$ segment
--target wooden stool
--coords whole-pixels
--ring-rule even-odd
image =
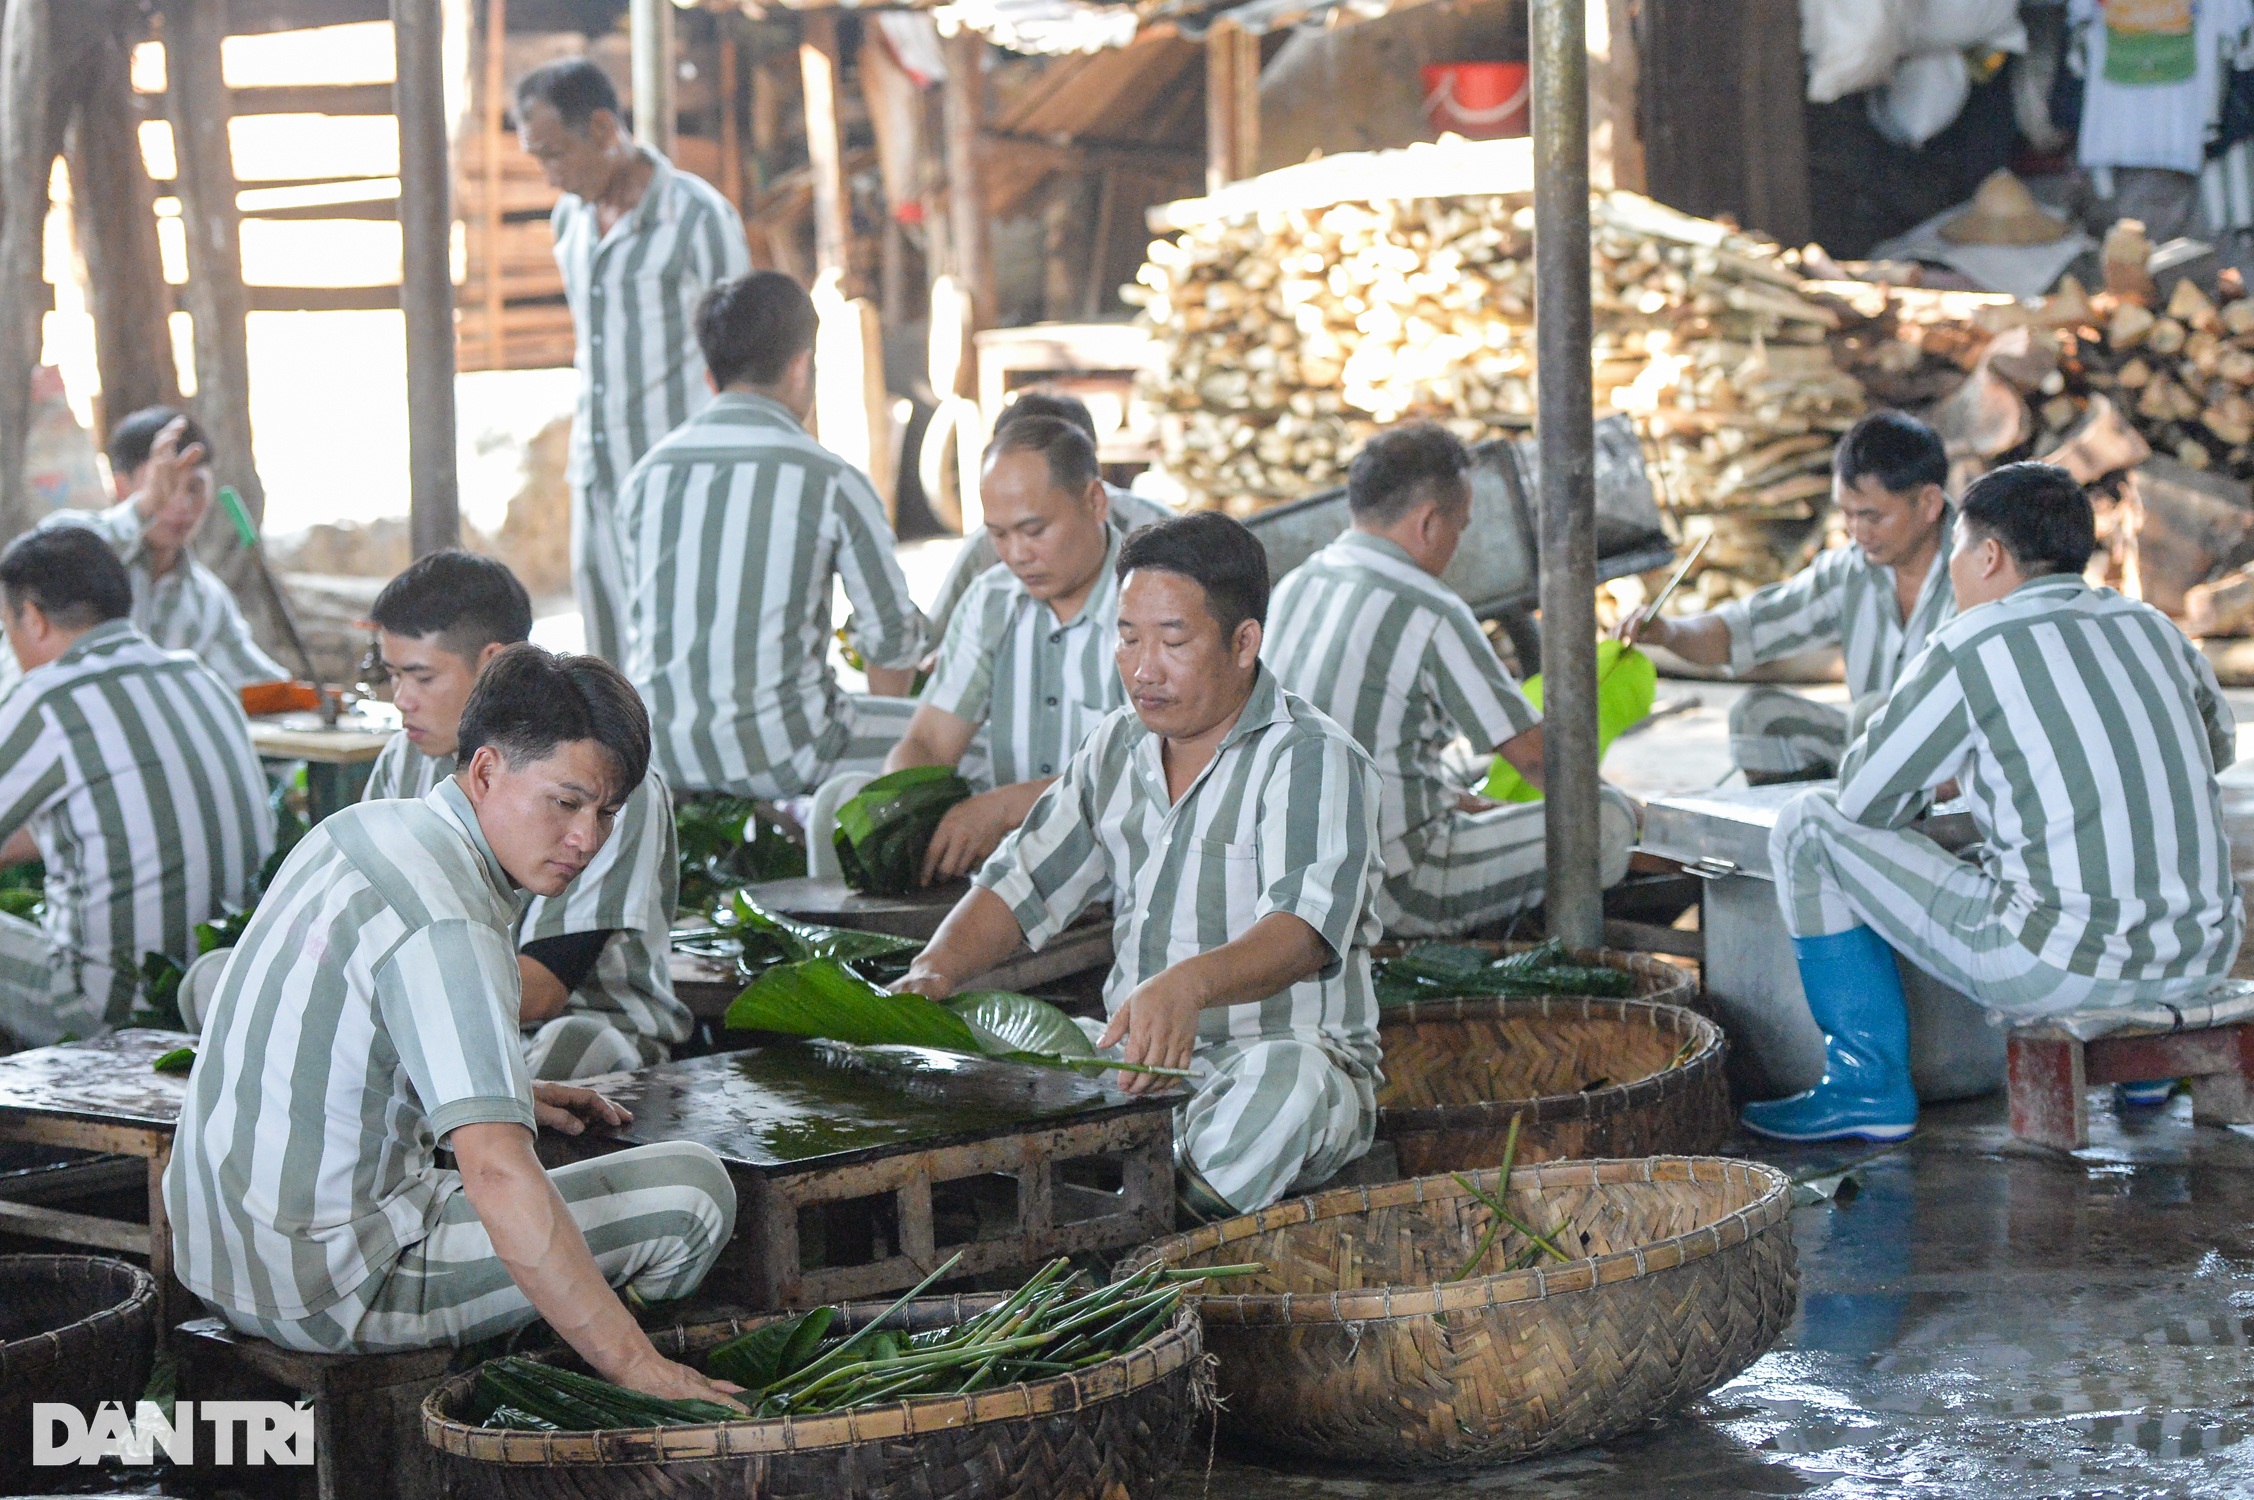
[[[2173,1078],[2188,1078],[2197,1123],[2223,1125],[2254,1123],[2254,1019],[2195,1029],[2126,1028],[2086,1042],[2048,1023],[2012,1029],[2006,1042],[2010,1128],[2016,1137],[2069,1151],[2088,1145],[2087,1089],[2092,1086]]]

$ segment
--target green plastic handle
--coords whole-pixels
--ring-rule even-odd
[[[218,493],[218,498],[236,529],[243,545],[247,548],[256,548],[259,543],[258,531],[235,488],[231,486],[222,486]]]

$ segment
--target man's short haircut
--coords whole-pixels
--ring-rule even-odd
[[[1445,503],[1462,494],[1472,459],[1462,440],[1434,422],[1416,421],[1394,427],[1373,438],[1350,463],[1347,488],[1350,510],[1356,519],[1386,525],[1399,520],[1427,498]]]
[[[1264,624],[1270,589],[1267,554],[1258,539],[1242,524],[1220,512],[1197,512],[1151,526],[1130,535],[1122,545],[1115,572],[1121,580],[1139,569],[1173,572],[1197,582],[1203,590],[1207,609],[1221,625],[1224,639],[1231,639],[1246,619]]]
[[[529,638],[533,617],[529,595],[511,570],[499,561],[455,548],[420,557],[382,589],[370,610],[370,621],[381,631],[416,639],[437,636],[442,648],[471,663],[489,643],[513,644]]]
[[[1942,440],[1935,430],[1920,420],[1898,411],[1879,411],[1863,417],[1850,428],[1835,447],[1833,470],[1837,480],[1852,487],[1866,478],[1874,478],[1880,487],[1896,495],[1910,495],[1928,484],[1946,486],[1950,466]]]
[[[130,615],[133,591],[128,573],[105,540],[83,524],[45,526],[21,535],[0,554],[0,586],[11,614],[28,604],[36,604],[54,625],[67,630],[83,630]]]
[[[519,78],[513,92],[519,120],[530,105],[541,102],[554,109],[565,125],[573,130],[583,132],[595,111],[607,111],[623,121],[625,113],[613,83],[600,67],[583,56],[556,60],[536,67]]]
[[[1090,485],[1100,481],[1101,473],[1094,444],[1078,426],[1056,417],[1039,416],[1023,418],[1000,426],[986,448],[981,468],[1008,454],[1019,452],[1038,453],[1045,459],[1052,487],[1076,497],[1085,495]]]
[[[609,789],[614,801],[622,802],[644,779],[652,750],[648,712],[637,692],[617,669],[593,655],[557,655],[531,643],[518,643],[499,653],[479,676],[463,709],[458,731],[457,764],[466,765],[479,747],[492,746],[513,769],[545,760],[562,744],[592,740],[606,751],[618,781]]]
[[[1033,387],[1019,391],[996,419],[995,432],[997,436],[1013,423],[1038,417],[1061,419],[1078,428],[1093,442],[1099,438],[1092,413],[1083,400],[1066,392],[1048,387]]]
[[[208,436],[193,418],[169,406],[155,405],[140,409],[119,420],[111,429],[106,446],[106,452],[113,475],[122,476],[142,467],[149,459],[156,439],[163,429],[174,420],[186,419],[186,426],[179,446],[183,450],[198,443],[206,449],[207,460],[212,450]]]
[[[700,301],[695,316],[695,331],[707,365],[717,386],[724,388],[738,380],[768,386],[779,380],[794,359],[815,344],[817,315],[809,294],[793,278],[779,271],[760,271],[713,286]]]
[[[1999,542],[2025,576],[2083,572],[2096,549],[2093,508],[2083,487],[2065,468],[2043,463],[2019,462],[2000,467],[1981,477],[1968,488],[1959,506],[1960,524]]]

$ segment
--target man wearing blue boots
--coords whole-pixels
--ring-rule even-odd
[[[1885,709],[1846,754],[1837,788],[1811,789],[1786,806],[1772,835],[1772,863],[1810,1008],[1827,1041],[1827,1073],[1813,1091],[1745,1108],[1744,1124],[1759,1134],[1790,1140],[1902,1139],[1916,1124],[1905,1004],[1895,953],[2009,1019],[2025,1019],[2082,1009],[2181,1002],[2209,990],[2231,969],[2244,921],[2225,838],[2216,773],[2234,759],[2235,725],[2207,661],[2163,614],[2080,577],[2095,544],[2091,506],[2072,476],[2055,466],[2021,462],[1985,475],[1964,495],[1949,565],[1959,612],[1906,668]],[[1978,864],[1959,859],[1907,827],[1950,781],[1961,787],[1982,838]]]

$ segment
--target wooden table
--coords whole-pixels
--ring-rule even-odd
[[[707,1145],[724,1159],[738,1192],[738,1231],[707,1284],[715,1294],[764,1310],[898,1293],[960,1249],[959,1277],[1031,1266],[1061,1254],[1126,1250],[1169,1231],[1173,1221],[1172,1094],[1133,1097],[1079,1073],[912,1048],[852,1048],[821,1042],[770,1047],[674,1062],[586,1081],[633,1112],[629,1127],[602,1137],[543,1136],[544,1152],[577,1159],[635,1144],[687,1140]]]
[[[185,1095],[185,1076],[155,1073],[151,1062],[173,1048],[195,1045],[196,1038],[184,1033],[138,1028],[114,1031],[94,1041],[63,1044],[0,1057],[0,1141],[30,1143],[145,1159],[148,1218],[146,1226],[32,1203],[0,1201],[0,1229],[81,1246],[145,1255],[158,1282],[160,1326],[170,1328],[170,1317],[180,1303],[172,1276],[172,1244],[161,1187]]]
[[[250,719],[252,743],[263,761],[306,763],[310,822],[316,823],[358,799],[370,768],[394,730],[367,720],[342,719],[337,727],[324,726],[317,713],[299,712]]]

